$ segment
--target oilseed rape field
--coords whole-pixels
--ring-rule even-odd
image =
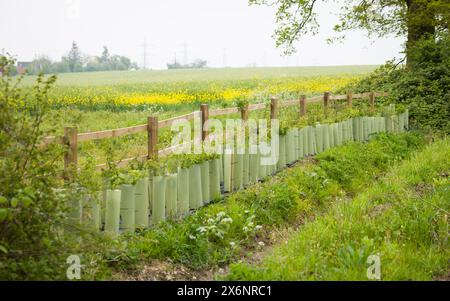
[[[115,112],[132,111],[144,111],[162,107],[176,110],[183,106],[197,105],[201,103],[207,103],[214,107],[226,107],[238,100],[247,100],[251,102],[260,102],[272,95],[282,98],[296,97],[300,94],[312,95],[335,90],[353,82],[365,74],[373,70],[376,66],[347,66],[343,67],[238,68],[154,71],[96,72],[88,74],[62,74],[58,76],[57,85],[49,94],[56,109],[74,108],[86,111],[110,110]],[[25,78],[25,83],[32,82],[33,77]]]

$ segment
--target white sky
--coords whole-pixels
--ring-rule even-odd
[[[82,52],[91,55],[100,55],[103,45],[107,46],[111,53],[129,56],[141,66],[143,62],[143,44],[145,38],[148,44],[147,59],[147,67],[158,69],[165,68],[167,62],[173,62],[175,53],[179,61],[184,62],[184,42],[186,42],[188,62],[198,57],[207,60],[210,67],[224,67],[224,51],[226,65],[234,67],[251,65],[264,66],[291,66],[380,64],[389,59],[400,56],[403,39],[395,38],[381,39],[374,42],[366,38],[364,32],[355,32],[349,33],[344,43],[328,45],[325,40],[333,34],[331,28],[335,20],[334,13],[339,4],[332,1],[319,4],[319,22],[321,26],[319,35],[303,38],[298,44],[298,53],[288,58],[280,56],[281,50],[275,48],[272,35],[275,28],[274,7],[248,6],[247,0],[66,0],[0,0],[0,49],[16,55],[19,60],[31,60],[38,54],[45,54],[57,60],[69,50],[74,39]]]

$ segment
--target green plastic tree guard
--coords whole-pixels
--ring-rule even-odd
[[[401,113],[399,116],[399,132],[403,132],[404,130],[404,115],[405,117],[404,113]]]
[[[209,165],[209,161],[205,161],[200,164],[201,170],[201,176],[202,196],[202,200],[203,204],[209,203],[211,199],[210,196],[210,184],[209,182],[210,178]]]
[[[69,214],[68,215],[70,220],[75,224],[81,224],[83,212],[83,199],[81,198],[77,195],[72,195],[69,200],[70,208]]]
[[[142,229],[148,227],[149,219],[149,178],[145,177],[137,182],[135,186],[135,227]]]
[[[265,165],[260,162],[260,160],[258,160],[258,166],[259,164],[258,173],[258,177],[256,178],[263,179],[267,176],[267,173],[268,165]]]
[[[323,127],[321,124],[317,124],[315,128],[316,152],[318,154],[323,152],[324,141],[323,137],[324,135],[323,131]]]
[[[260,160],[257,158],[259,158],[258,153],[254,153],[256,154],[250,154],[250,182],[252,183],[256,183],[258,180],[259,176]]]
[[[285,135],[281,136],[280,134],[279,141],[279,159],[277,163],[277,171],[281,170],[282,169],[286,166],[286,137]]]
[[[105,231],[110,234],[114,235],[114,236],[119,234],[120,214],[120,210],[121,190],[107,190],[106,194],[107,194],[106,202],[105,215]]]
[[[166,178],[162,176],[154,176],[152,181],[153,187],[152,191],[153,195],[152,200],[152,224],[157,224],[165,220],[165,212],[166,202],[165,198],[166,186]]]
[[[334,126],[337,124],[333,123],[328,125],[329,137],[329,148],[334,147],[335,143]]]
[[[409,111],[407,108],[405,111],[405,129],[408,130],[409,128]]]
[[[293,133],[290,129],[285,137],[286,141],[285,139],[286,160],[286,164],[292,164],[295,159],[295,145],[296,147],[294,140]]]
[[[224,179],[224,191],[226,192],[230,192],[232,188],[231,187],[231,178],[232,158],[232,154],[230,153],[225,153],[223,156],[223,167],[224,173],[223,171]]]
[[[296,157],[298,160],[304,157],[305,156],[304,149],[304,128],[300,128],[302,129],[297,129],[298,136],[297,143],[297,157]]]
[[[352,140],[352,129],[350,125],[352,124],[352,119],[348,119],[350,120],[344,121],[342,122],[343,134],[343,143],[347,142]]]
[[[352,123],[353,129],[353,133],[354,141],[360,141],[360,136],[359,132],[360,128],[359,125],[360,121],[360,117],[355,117],[352,119],[353,125]]]
[[[83,218],[82,223],[93,230],[97,231],[100,229],[101,225],[101,220],[100,213],[101,207],[100,202],[101,192],[100,192],[95,196],[91,195],[87,195],[86,199],[85,200],[85,204],[83,207],[83,213],[82,211]]]
[[[342,145],[342,132],[340,129],[342,125],[340,122],[338,123],[333,124],[333,138],[334,136],[333,142],[333,146],[337,146]]]
[[[165,193],[166,211],[166,217],[173,220],[177,217],[178,207],[177,199],[178,189],[178,175],[176,174],[169,174],[166,178],[166,189]]]
[[[243,178],[244,166],[244,162],[243,154],[237,154],[237,152],[234,156],[235,160],[235,164],[233,165],[234,169],[233,174],[234,179],[233,183],[234,183],[233,188],[234,190],[238,190],[242,188],[243,184]]]
[[[362,131],[363,135],[362,139],[363,141],[367,141],[368,139],[369,133],[368,129],[369,131],[368,124],[368,118],[366,117],[362,117]]]
[[[191,166],[189,170],[189,205],[191,209],[197,209],[203,206],[202,198],[202,194],[201,173],[201,168],[199,164],[198,164]]]
[[[221,157],[218,159],[220,163],[219,167],[219,171],[220,183],[223,183],[224,179],[223,164],[223,153],[219,155]]]
[[[135,228],[135,186],[128,184],[123,184],[120,188],[121,192],[120,209],[121,222],[120,223],[120,229],[124,232],[134,232]]]
[[[189,214],[189,169],[185,168],[179,168],[178,171],[177,200],[178,214],[181,218]]]
[[[248,185],[249,183],[249,174],[250,166],[248,149],[246,149],[245,152],[245,154],[243,154],[243,181],[242,179],[243,185],[244,187]]]
[[[310,154],[309,143],[309,128],[307,127],[305,127],[301,129],[303,133],[303,155],[304,157]]]
[[[322,125],[323,141],[323,151],[328,150],[330,147],[330,132],[329,130],[330,128],[328,124],[324,124]]]
[[[316,136],[316,132],[315,134],[316,129],[315,126],[309,126],[308,133],[308,142],[309,154],[312,155],[316,155],[317,153]]]
[[[386,131],[390,133],[393,132],[393,121],[392,116],[386,116],[385,119],[385,123]]]
[[[221,160],[219,159],[215,159],[211,161],[210,162],[210,182],[209,180],[210,187],[210,191],[211,199],[214,200],[219,199],[221,195],[220,188],[220,170]]]

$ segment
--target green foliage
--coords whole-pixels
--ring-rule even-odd
[[[447,275],[449,258],[448,247],[448,216],[450,191],[448,185],[450,141],[445,139],[434,143],[398,165],[394,165],[388,174],[379,181],[361,191],[350,201],[334,203],[327,213],[302,227],[289,238],[287,244],[278,246],[259,263],[254,265],[239,263],[231,265],[228,280],[367,280],[368,256],[378,254],[381,262],[381,280],[431,280],[440,275]]]
[[[421,147],[425,142],[423,137],[416,133],[405,133],[397,135],[387,133],[383,133],[375,136],[373,140],[367,145],[362,145],[355,142],[349,143],[338,149],[333,148],[316,156],[319,161],[319,165],[327,177],[336,180],[345,190],[355,192],[369,179],[375,179],[379,176],[380,172],[387,169],[392,162],[393,158],[398,159],[402,159],[409,155],[410,151]],[[370,168],[360,168],[365,165],[372,167]]]
[[[408,36],[407,48],[413,45],[427,34],[439,34],[447,31],[450,18],[450,3],[445,0],[399,0],[387,1],[381,0],[365,1],[345,0],[337,12],[338,20],[334,26],[334,30],[338,35],[329,39],[328,41],[341,40],[345,37],[344,32],[351,30],[365,30],[370,37],[383,37],[389,35]],[[275,1],[269,0],[249,0],[249,5],[268,5],[276,7],[276,17],[277,27],[274,34],[277,47],[283,46],[286,54],[295,52],[295,42],[307,34],[317,34],[319,29],[318,12],[319,1],[313,0],[279,0]]]
[[[62,181],[61,176],[62,146],[54,144],[42,144],[43,137],[52,133],[44,131],[42,125],[44,119],[51,109],[48,99],[48,92],[55,80],[55,76],[45,79],[41,74],[32,89],[23,90],[20,85],[22,77],[12,78],[9,71],[14,69],[14,60],[0,55],[0,68],[2,72],[0,82],[0,252],[0,280],[29,280],[66,279],[65,273],[67,268],[66,257],[73,254],[82,254],[82,260],[93,264],[82,272],[83,279],[102,278],[109,274],[108,265],[123,246],[80,227],[68,220],[68,201],[75,196],[82,200],[87,191],[95,191],[98,187],[98,181],[92,169],[87,168],[77,176],[72,170],[71,176],[75,176],[78,182],[69,184]],[[89,163],[87,167],[94,165]]]
[[[41,248],[49,243],[49,239],[55,235],[54,228],[62,218],[60,212],[64,206],[59,192],[55,189],[58,184],[58,168],[55,160],[61,159],[61,148],[54,145],[40,145],[44,134],[41,128],[45,114],[50,110],[47,94],[55,80],[54,76],[45,80],[41,75],[37,80],[36,85],[25,93],[20,87],[20,77],[16,82],[8,75],[15,61],[0,55],[0,69],[3,70],[0,82],[0,155],[0,190],[1,202],[0,207],[2,211],[0,223],[0,244],[9,252],[31,251]],[[49,221],[42,224],[42,220]]]
[[[405,105],[409,108],[411,121],[413,125],[440,130],[447,133],[450,133],[450,45],[450,37],[447,33],[437,43],[433,41],[428,40],[418,43],[414,49],[413,53],[416,64],[414,69],[408,68],[402,68],[390,62],[381,67],[370,76],[354,85],[341,89],[341,92],[347,89],[351,89],[356,92],[381,90],[390,92],[388,99],[382,100],[386,103],[397,103]]]

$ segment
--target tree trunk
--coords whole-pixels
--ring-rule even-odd
[[[428,6],[430,0],[406,0],[407,8],[407,26],[408,30],[406,46],[407,67],[414,68],[415,61],[414,60],[414,46],[421,40],[429,38],[434,37],[435,33],[435,29],[434,20],[435,18],[434,13]]]

